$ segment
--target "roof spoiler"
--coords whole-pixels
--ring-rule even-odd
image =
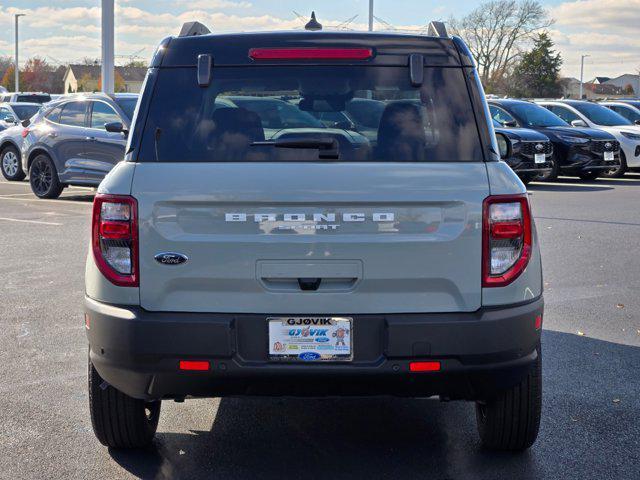
[[[196,21],[191,22],[185,22],[182,27],[178,37],[196,36],[210,34],[211,32],[205,25]]]
[[[446,26],[443,22],[437,21],[430,21],[428,28],[428,33],[427,31],[428,36],[437,37],[447,38],[449,37]]]

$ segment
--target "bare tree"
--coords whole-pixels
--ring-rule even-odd
[[[522,47],[530,40],[535,33],[552,25],[554,20],[549,19],[547,12],[537,0],[493,0],[482,4],[466,16],[460,19],[450,19],[450,28],[466,41],[476,60],[481,80],[486,87],[499,83],[507,75],[514,65],[522,51]]]

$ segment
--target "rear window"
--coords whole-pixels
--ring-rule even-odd
[[[479,135],[462,68],[425,68],[422,88],[411,87],[407,68],[372,66],[303,66],[219,67],[213,70],[211,84],[205,88],[199,87],[195,68],[160,69],[143,134],[138,161],[188,162],[279,161],[323,161],[328,157],[322,154],[320,144],[329,142],[337,147],[330,158],[334,161],[394,161],[419,162],[482,161],[483,157]],[[322,122],[326,118],[351,118],[353,122]]]
[[[12,108],[20,120],[25,120],[30,118],[34,115],[39,111],[41,107],[37,106],[29,105],[14,105]]]
[[[115,101],[127,117],[128,121],[132,119],[135,108],[137,104],[138,98],[136,97],[118,98],[116,97]]]
[[[46,94],[36,94],[32,95],[17,95],[16,102],[38,103],[42,104],[51,101],[50,95]]]

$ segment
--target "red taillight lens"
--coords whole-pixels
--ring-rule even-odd
[[[440,371],[441,365],[439,361],[425,361],[421,362],[410,362],[409,367],[411,372],[429,372]]]
[[[186,371],[207,371],[210,367],[210,363],[207,361],[189,361],[181,360],[179,363],[179,369]]]
[[[133,197],[127,196],[97,194],[94,200],[92,222],[92,250],[98,268],[105,277],[114,284],[120,286],[135,287],[139,285],[138,248],[137,203]]]
[[[29,129],[25,128],[24,128],[21,133],[22,138],[26,138],[30,132]]]
[[[525,269],[531,256],[532,242],[532,230],[530,210],[527,196],[526,195],[492,196],[485,199],[483,207],[483,257],[482,261],[483,287],[501,287],[512,283]]]
[[[366,48],[253,48],[249,50],[249,57],[254,60],[293,60],[297,59],[304,60],[310,60],[314,59],[323,60],[335,59],[342,60],[365,60],[370,58],[374,55],[372,49]]]

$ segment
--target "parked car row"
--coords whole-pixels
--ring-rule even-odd
[[[601,104],[588,101],[562,99],[558,100],[538,100],[492,99],[488,100],[491,115],[499,126],[496,130],[498,141],[502,146],[501,156],[508,157],[510,152],[515,150],[508,134],[523,128],[536,131],[547,136],[553,147],[553,156],[549,167],[539,157],[539,167],[546,167],[538,174],[532,174],[527,164],[522,165],[506,159],[525,183],[534,178],[541,180],[554,180],[559,174],[577,176],[585,180],[593,180],[599,177],[619,177],[629,170],[640,167],[640,100],[628,100],[606,101]]]
[[[71,185],[97,186],[116,163],[124,158],[127,134],[137,101],[137,94],[122,94],[108,95],[98,93],[63,96],[42,106],[31,104],[10,103],[0,104],[0,116],[5,108],[17,112],[11,120],[15,120],[22,105],[32,106],[32,114],[25,119],[19,117],[22,123],[9,128],[0,135],[0,154],[3,176],[9,180],[22,180],[29,172],[29,180],[34,194],[41,198],[57,198],[65,187]]]

